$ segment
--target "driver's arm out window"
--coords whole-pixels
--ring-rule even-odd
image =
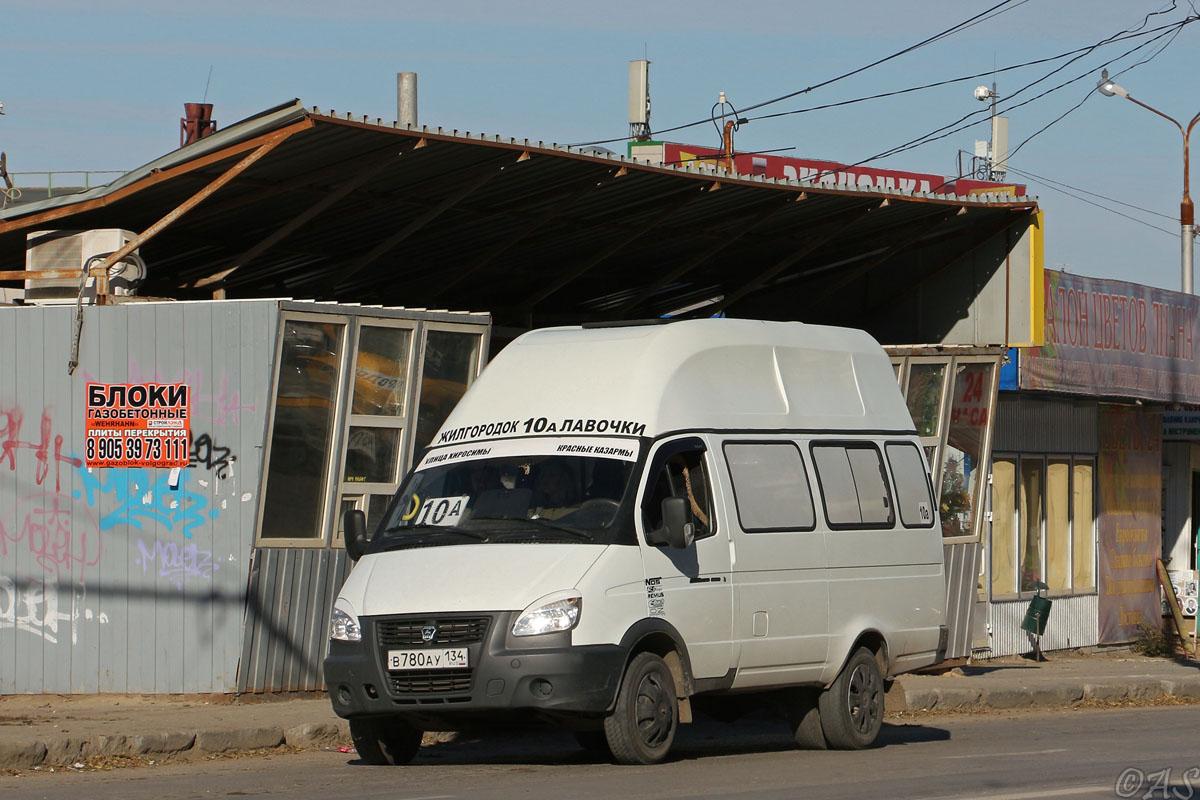
[[[686,498],[694,526],[694,538],[699,539],[710,535],[715,531],[712,497],[704,451],[698,450],[674,454],[668,459],[648,486],[647,499],[643,506],[643,523],[646,531],[658,530],[662,525],[662,500],[673,496]]]

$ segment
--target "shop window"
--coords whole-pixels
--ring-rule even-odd
[[[1070,492],[1071,466],[1069,460],[1051,459],[1047,462],[1046,475],[1045,510],[1045,551],[1046,573],[1045,581],[1051,591],[1070,590],[1072,585],[1071,566],[1071,542],[1070,519],[1072,498]]]
[[[469,386],[477,372],[482,340],[480,334],[447,330],[431,330],[427,333],[423,361],[414,453],[419,453],[425,448]]]
[[[272,546],[340,545],[344,513],[351,508],[365,511],[369,533],[382,520],[414,449],[415,409],[420,409],[425,439],[431,437],[479,369],[484,326],[431,324],[420,320],[348,314],[334,316],[291,312],[282,316],[274,402],[264,473],[262,514],[257,543]],[[419,384],[415,378],[423,339],[429,348]]]
[[[992,500],[992,520],[991,535],[989,539],[991,559],[991,591],[993,596],[1003,596],[1016,594],[1017,559],[1016,554],[1016,518],[1015,494],[1016,459],[997,457],[993,463]]]
[[[946,369],[946,363],[915,363],[911,365],[907,398],[908,408],[916,426],[918,435],[922,437],[937,437],[940,433],[942,395]]]
[[[942,475],[939,500],[943,537],[974,536],[975,509],[978,501],[985,438],[989,425],[989,410],[993,393],[991,388],[994,365],[989,363],[964,363],[956,367],[946,445],[943,452]]]
[[[1073,589],[1079,591],[1094,589],[1096,585],[1095,566],[1094,488],[1094,462],[1090,460],[1076,459],[1073,465],[1072,478],[1072,519],[1071,523],[1072,537],[1072,567]]]
[[[902,524],[909,528],[930,528],[934,523],[933,507],[926,462],[921,453],[914,445],[905,443],[889,443],[885,448],[896,489],[898,506]]]
[[[794,443],[729,443],[724,446],[724,452],[731,476],[740,526],[744,531],[809,530],[815,528],[815,511],[801,452]]]
[[[260,538],[291,539],[319,539],[324,535],[323,516],[335,420],[339,370],[345,325],[340,323],[285,319],[277,383],[277,394],[270,441]]]
[[[879,453],[872,445],[839,445],[821,444],[813,446],[812,452],[828,520],[831,527],[890,527],[895,523],[890,494]]]
[[[414,331],[410,323],[361,323],[358,328],[352,368],[354,378],[347,424],[341,475],[342,507],[347,498],[355,498],[353,507],[365,511],[368,535],[373,533],[401,479],[405,455],[409,379]]]
[[[1020,480],[1018,500],[1020,579],[1019,587],[1022,592],[1034,591],[1043,578],[1041,553],[1043,464],[1040,459],[1022,459],[1020,465]]]
[[[1086,592],[1095,590],[1094,492],[1093,487],[1094,460],[1089,457],[1008,456],[995,458],[992,473],[992,523],[988,546],[991,569],[991,592],[994,597],[1035,591],[1040,581],[1055,593]]]

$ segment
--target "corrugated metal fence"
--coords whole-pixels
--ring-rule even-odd
[[[291,691],[319,690],[324,688],[320,665],[328,650],[328,621],[333,602],[350,569],[350,560],[342,549],[258,549],[255,554],[249,585],[249,601],[238,685],[238,692]]]
[[[215,303],[144,302],[86,309],[77,371],[68,376],[74,306],[0,309],[0,693],[203,693],[231,691],[235,688],[259,486],[261,458],[279,305],[271,300]],[[191,464],[171,487],[167,469],[109,468],[90,471],[83,466],[85,384],[91,383],[185,382],[191,386]]]

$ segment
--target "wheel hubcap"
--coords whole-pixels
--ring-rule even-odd
[[[876,674],[864,666],[860,665],[855,668],[849,682],[848,705],[852,726],[861,734],[867,734],[882,714],[883,696],[881,682]]]
[[[643,677],[639,685],[636,703],[636,721],[639,734],[644,744],[651,747],[656,747],[664,743],[671,732],[674,720],[671,704],[671,698],[659,676],[652,674]]]

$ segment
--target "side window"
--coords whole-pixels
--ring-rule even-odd
[[[743,531],[810,530],[815,527],[815,512],[806,472],[799,448],[792,442],[772,443],[727,443],[723,448],[731,476],[739,522]]]
[[[836,527],[891,527],[894,523],[893,507],[881,457],[874,445],[865,444],[818,444],[813,446],[812,451],[830,525]]]
[[[928,528],[933,526],[934,520],[932,498],[930,492],[926,461],[916,446],[910,443],[889,443],[885,448],[896,489],[900,517],[903,525],[910,528]]]
[[[666,449],[673,449],[672,444],[678,444],[683,449],[666,456],[664,461],[662,454],[655,458],[653,468],[655,472],[648,483],[642,507],[644,529],[648,532],[662,528],[662,501],[669,497],[682,497],[686,499],[691,512],[695,539],[700,539],[715,533],[715,526],[711,486],[702,443],[698,440],[684,440],[683,442],[666,445]]]

